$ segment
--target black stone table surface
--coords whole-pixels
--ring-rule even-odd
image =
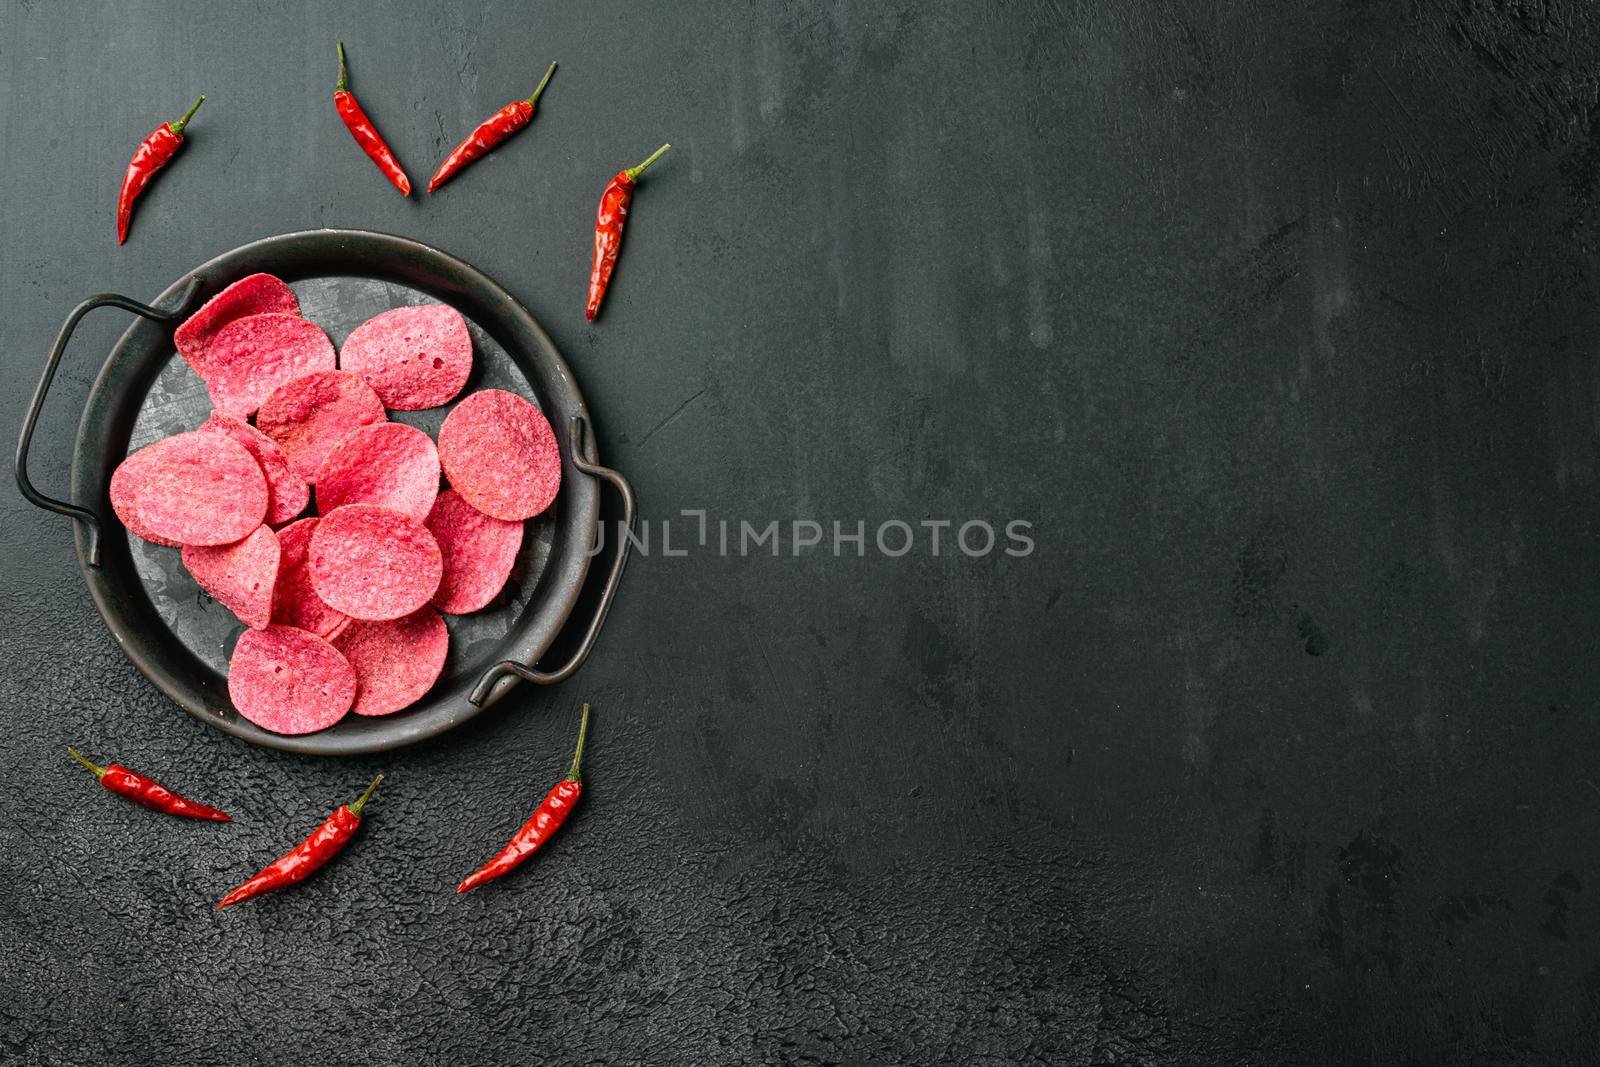
[[[87,600],[65,521],[0,492],[0,1061],[19,1064],[476,1063],[1592,1063],[1600,1025],[1600,285],[1600,12],[1581,2],[1102,2],[70,3],[0,0],[0,435],[11,440],[60,319],[91,292],[150,298],[197,263],[261,236],[324,226],[393,231],[457,254],[498,280],[538,315],[572,366],[595,416],[602,458],[632,478],[649,531],[592,660],[565,686],[522,690],[468,726],[412,750],[334,761],[257,750],[186,717],[130,667]],[[349,46],[353,87],[418,184],[471,126],[561,64],[532,127],[435,194],[401,199],[362,156],[331,110],[337,39]],[[560,839],[513,876],[463,898],[452,887],[517,827],[566,765],[582,700],[594,704],[585,800]],[[349,852],[298,890],[218,913],[214,901],[381,772],[389,776]],[[73,430],[88,385],[126,318],[101,311],[82,327],[44,416],[33,471],[44,489],[65,490]],[[582,319],[594,207],[606,179],[668,140],[675,146],[642,182],[605,313]],[[117,801],[67,759],[65,744],[137,767],[239,816],[231,826],[175,822]],[[205,92],[184,153],[144,197],[126,247],[114,242],[121,171],[139,138]],[[778,552],[739,539],[778,521]]]

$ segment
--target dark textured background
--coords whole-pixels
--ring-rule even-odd
[[[1600,15],[1575,0],[926,3],[65,4],[6,1],[0,24],[0,431],[9,438],[59,318],[93,290],[152,295],[197,262],[258,236],[322,225],[385,229],[437,244],[493,274],[540,316],[572,363],[599,421],[603,456],[633,477],[650,520],[699,506],[733,519],[1028,518],[1037,524],[1032,557],[637,559],[595,657],[573,683],[517,697],[443,741],[377,759],[318,761],[253,750],[184,717],[133,672],[93,613],[72,561],[68,524],[3,493],[4,678],[0,685],[0,1058],[29,1063],[756,1061],[1151,1063],[1592,1062],[1600,1030],[1600,669],[1600,354],[1595,253],[1600,156]],[[353,146],[328,102],[339,35],[365,105],[418,179],[467,128],[563,62],[534,127],[437,196],[401,201]],[[561,772],[583,698],[596,703],[589,796],[566,835],[517,876],[466,899],[449,891]],[[382,768],[391,778],[348,856],[300,890],[219,915],[210,904]],[[666,139],[677,146],[640,192],[622,266],[602,323],[581,320],[592,208],[606,177]],[[64,757],[68,740],[143,768],[243,815],[229,828],[169,822],[106,797]],[[113,243],[115,188],[137,139],[208,92],[186,153],[145,199],[126,248]],[[86,325],[47,414],[36,472],[59,488],[78,403],[123,320],[109,312]]]

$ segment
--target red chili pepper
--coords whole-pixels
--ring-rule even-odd
[[[270,891],[295,885],[332,859],[348,842],[360,825],[363,807],[384,778],[380,773],[355,803],[341,806],[334,812],[303,842],[226,895],[218,904],[218,909],[243,902]]]
[[[639,175],[670,148],[670,144],[665,144],[641,164],[620,172],[611,179],[604,190],[595,222],[594,251],[586,309],[586,319],[592,322],[597,316],[619,254],[623,229]]]
[[[95,775],[106,789],[141,805],[164,813],[193,818],[225,822],[232,821],[226,813],[180,796],[161,784],[117,764],[101,767],[89,761],[69,746],[68,752]]]
[[[582,792],[580,768],[591,706],[584,703],[576,749],[567,777],[550,791],[531,817],[498,854],[459,884],[457,893],[464,893],[511,871],[545,843],[559,829],[573,809]]]
[[[462,169],[529,124],[533,119],[537,102],[557,67],[554,62],[530,97],[506,105],[478,126],[453,150],[431,178],[428,190],[431,194]]]
[[[409,178],[388,145],[367,116],[354,95],[347,89],[348,81],[344,44],[338,42],[339,76],[334,95],[336,110],[358,144],[386,177],[405,196],[409,196],[411,189]]]
[[[170,161],[184,142],[182,132],[206,98],[203,94],[192,107],[177,121],[162,124],[145,139],[136,151],[126,170],[118,201],[117,225],[119,246],[126,240],[134,204],[154,175]]]

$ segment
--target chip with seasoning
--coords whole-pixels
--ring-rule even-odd
[[[441,406],[455,397],[465,385],[472,370],[472,342],[464,317],[452,307],[437,304],[395,308],[371,318],[353,330],[339,351],[339,367],[363,378],[377,393],[386,407],[393,410],[417,410]]]
[[[358,428],[344,437],[328,454],[316,479],[318,511],[326,514],[345,504],[360,503],[373,504],[399,511],[419,521],[426,518],[439,492],[440,466],[434,441],[423,431],[401,423],[384,422]]]
[[[442,467],[451,485],[475,508],[491,516],[510,521],[524,520],[545,510],[555,498],[560,485],[561,459],[556,437],[542,412],[526,399],[505,390],[480,390],[463,399],[447,416],[439,433],[438,450]]]
[[[265,628],[271,621],[274,594],[280,563],[280,550],[277,537],[268,526],[259,526],[251,535],[235,543],[215,546],[184,546],[181,553],[183,564],[200,587],[214,599],[235,614],[245,625],[254,629]]]
[[[315,732],[337,723],[349,709],[357,693],[355,672],[345,657],[326,641],[310,633],[289,626],[273,625],[261,630],[247,630],[238,641],[230,663],[228,682],[231,701],[242,716],[264,729],[280,734],[295,735]]]
[[[272,621],[301,629],[325,638],[331,638],[352,622],[348,616],[327,605],[314,591],[309,570],[309,546],[312,534],[320,520],[314,517],[307,517],[285,527],[277,533],[281,554],[272,612]]]
[[[333,370],[337,362],[333,345],[321,328],[296,314],[272,313],[237,319],[221,329],[207,348],[207,387],[215,409],[244,418],[250,416],[277,387],[314,372]]]
[[[237,416],[214,412],[199,428],[200,432],[216,432],[225,434],[246,448],[256,460],[268,482],[269,502],[265,523],[275,526],[287,522],[303,511],[309,501],[308,485],[290,466],[287,456],[277,443]]]
[[[249,451],[235,440],[217,434],[191,431],[160,440],[128,456],[117,468],[110,481],[109,492],[114,511],[130,532],[147,540],[169,545],[225,545],[246,537],[261,524],[266,514],[269,496],[265,475]]]
[[[455,489],[448,489],[440,493],[425,523],[441,549],[444,567],[441,582],[432,599],[432,604],[442,612],[457,615],[478,611],[489,604],[500,592],[510,575],[522,542],[524,527],[522,522],[501,520],[484,514],[469,505]]]
[[[376,716],[394,713],[416,702],[433,686],[443,668],[450,638],[442,617],[430,607],[424,607],[406,617],[382,622],[354,622],[332,642],[355,670],[358,692],[351,710],[358,715]]]
[[[343,371],[332,370],[310,374],[280,386],[262,404],[257,416],[257,427],[282,447],[296,471],[307,481],[314,481],[329,452],[348,433],[363,426],[384,421],[386,417],[381,401],[368,385],[355,376]]]
[[[208,352],[211,341],[220,330],[236,319],[267,313],[299,314],[299,306],[296,297],[286,284],[272,274],[258,273],[239,280],[221,291],[178,327],[174,334],[174,341],[178,352],[202,379],[208,378]]]
[[[377,621],[400,618],[427,604],[439,585],[443,566],[439,546],[421,522],[400,512],[370,504],[348,504],[323,516],[311,536],[309,564],[313,587],[324,603],[358,620]]]

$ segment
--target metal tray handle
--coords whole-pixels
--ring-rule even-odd
[[[90,566],[100,566],[100,526],[96,515],[89,509],[45,495],[33,485],[27,474],[27,459],[36,425],[57,369],[78,323],[89,312],[100,307],[116,307],[157,322],[174,322],[183,316],[201,286],[200,278],[192,278],[180,294],[171,310],[159,309],[116,294],[99,294],[91,297],[76,307],[67,318],[46,361],[42,375],[28,408],[22,426],[15,461],[16,481],[24,497],[38,507],[73,518],[85,527],[85,557]]]
[[[513,660],[502,661],[488,669],[479,680],[468,698],[473,705],[480,707],[504,675],[512,673],[537,685],[557,684],[571,677],[584,663],[591,652],[615,597],[632,543],[632,536],[622,536],[597,609],[579,646],[566,663],[554,671],[546,672]],[[625,529],[632,535],[636,514],[636,497],[628,481],[617,471],[601,466],[596,462],[593,434],[581,416],[573,416],[570,422],[571,459],[581,472],[609,483],[622,497]]]

